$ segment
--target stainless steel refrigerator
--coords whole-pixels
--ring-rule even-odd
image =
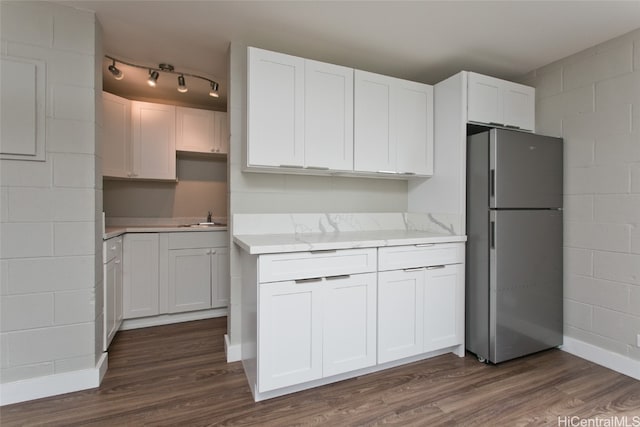
[[[497,363],[560,345],[563,338],[563,235],[562,216],[563,184],[563,146],[562,139],[503,129],[492,129],[467,137],[467,232],[468,238],[466,264],[466,348],[481,360]]]

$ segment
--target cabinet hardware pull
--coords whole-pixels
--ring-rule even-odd
[[[216,250],[212,250],[208,253],[212,255],[215,254],[216,254]]]
[[[331,169],[329,167],[315,166],[306,166],[305,169],[323,170],[327,170]]]
[[[322,281],[322,277],[317,277],[315,278],[310,278],[300,279],[296,279],[295,282],[297,284],[302,284],[311,282],[315,282]]]
[[[435,244],[433,243],[426,243],[424,244],[416,244],[415,247],[422,248],[435,246]]]
[[[301,169],[305,167],[301,165],[296,165],[280,164],[279,167],[284,168],[299,168]]]
[[[431,266],[427,267],[427,270],[432,270],[441,269],[445,268],[445,265],[438,265],[434,266]]]
[[[514,125],[505,125],[506,128],[515,129],[520,129],[520,126]]]
[[[502,123],[494,122],[490,122],[487,124],[491,125],[504,126],[504,124]]]
[[[401,172],[401,174],[405,175],[409,175],[412,176],[417,174],[414,172]]]
[[[399,172],[394,171],[380,170],[375,173],[384,174],[396,174]]]
[[[309,253],[314,254],[322,254],[335,253],[338,251],[334,249],[330,249],[328,250],[313,250],[309,251]]]
[[[403,271],[408,272],[420,271],[425,270],[426,267],[417,267],[413,268],[407,268],[403,269]]]
[[[328,280],[334,280],[347,279],[351,277],[350,275],[338,275],[334,276],[329,276],[325,278]]]

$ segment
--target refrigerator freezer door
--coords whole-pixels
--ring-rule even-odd
[[[490,134],[490,208],[562,208],[563,190],[563,148],[562,139],[502,129],[491,129]]]
[[[490,303],[489,360],[495,363],[561,345],[563,333],[563,291],[562,212],[555,210],[531,210],[495,211],[491,211],[490,263]]]

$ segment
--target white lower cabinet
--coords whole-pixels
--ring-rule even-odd
[[[400,271],[387,271],[379,273],[378,294],[378,362],[382,363],[416,355],[423,352],[424,332],[424,284],[425,280],[423,271]]]
[[[104,269],[104,320],[103,343],[103,351],[107,351],[108,347],[120,326],[123,319],[123,290],[122,237],[118,236],[103,242]]]
[[[376,273],[371,273],[348,276],[327,278],[323,288],[323,335],[322,346],[323,376],[330,376],[374,365],[376,364]]]
[[[403,246],[379,249],[379,268],[387,268],[391,266],[404,268],[396,270],[383,271],[379,273],[378,322],[378,363],[393,361],[418,354],[464,344],[464,244],[443,244],[426,246]]]
[[[258,327],[260,332],[258,366],[258,388],[261,392],[322,378],[322,288],[320,282],[297,283],[293,281],[260,284],[259,301],[260,309]]]
[[[159,311],[159,233],[133,233],[124,235],[124,242],[123,253],[124,257],[123,274],[123,307],[125,319],[157,315]]]
[[[220,231],[206,232],[131,233],[126,234],[124,240],[124,318],[129,319],[169,313],[176,313],[225,307],[229,300],[229,266],[227,233]]]
[[[461,354],[464,343],[464,243],[443,243],[371,248],[363,248],[252,255],[242,252],[242,306],[243,340],[241,352],[244,367],[256,401],[354,375],[380,369],[377,365],[404,359],[412,361],[449,351]]]

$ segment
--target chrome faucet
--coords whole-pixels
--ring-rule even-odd
[[[207,220],[206,222],[208,223],[212,223],[213,222],[212,219],[212,212],[210,211],[208,211]]]

